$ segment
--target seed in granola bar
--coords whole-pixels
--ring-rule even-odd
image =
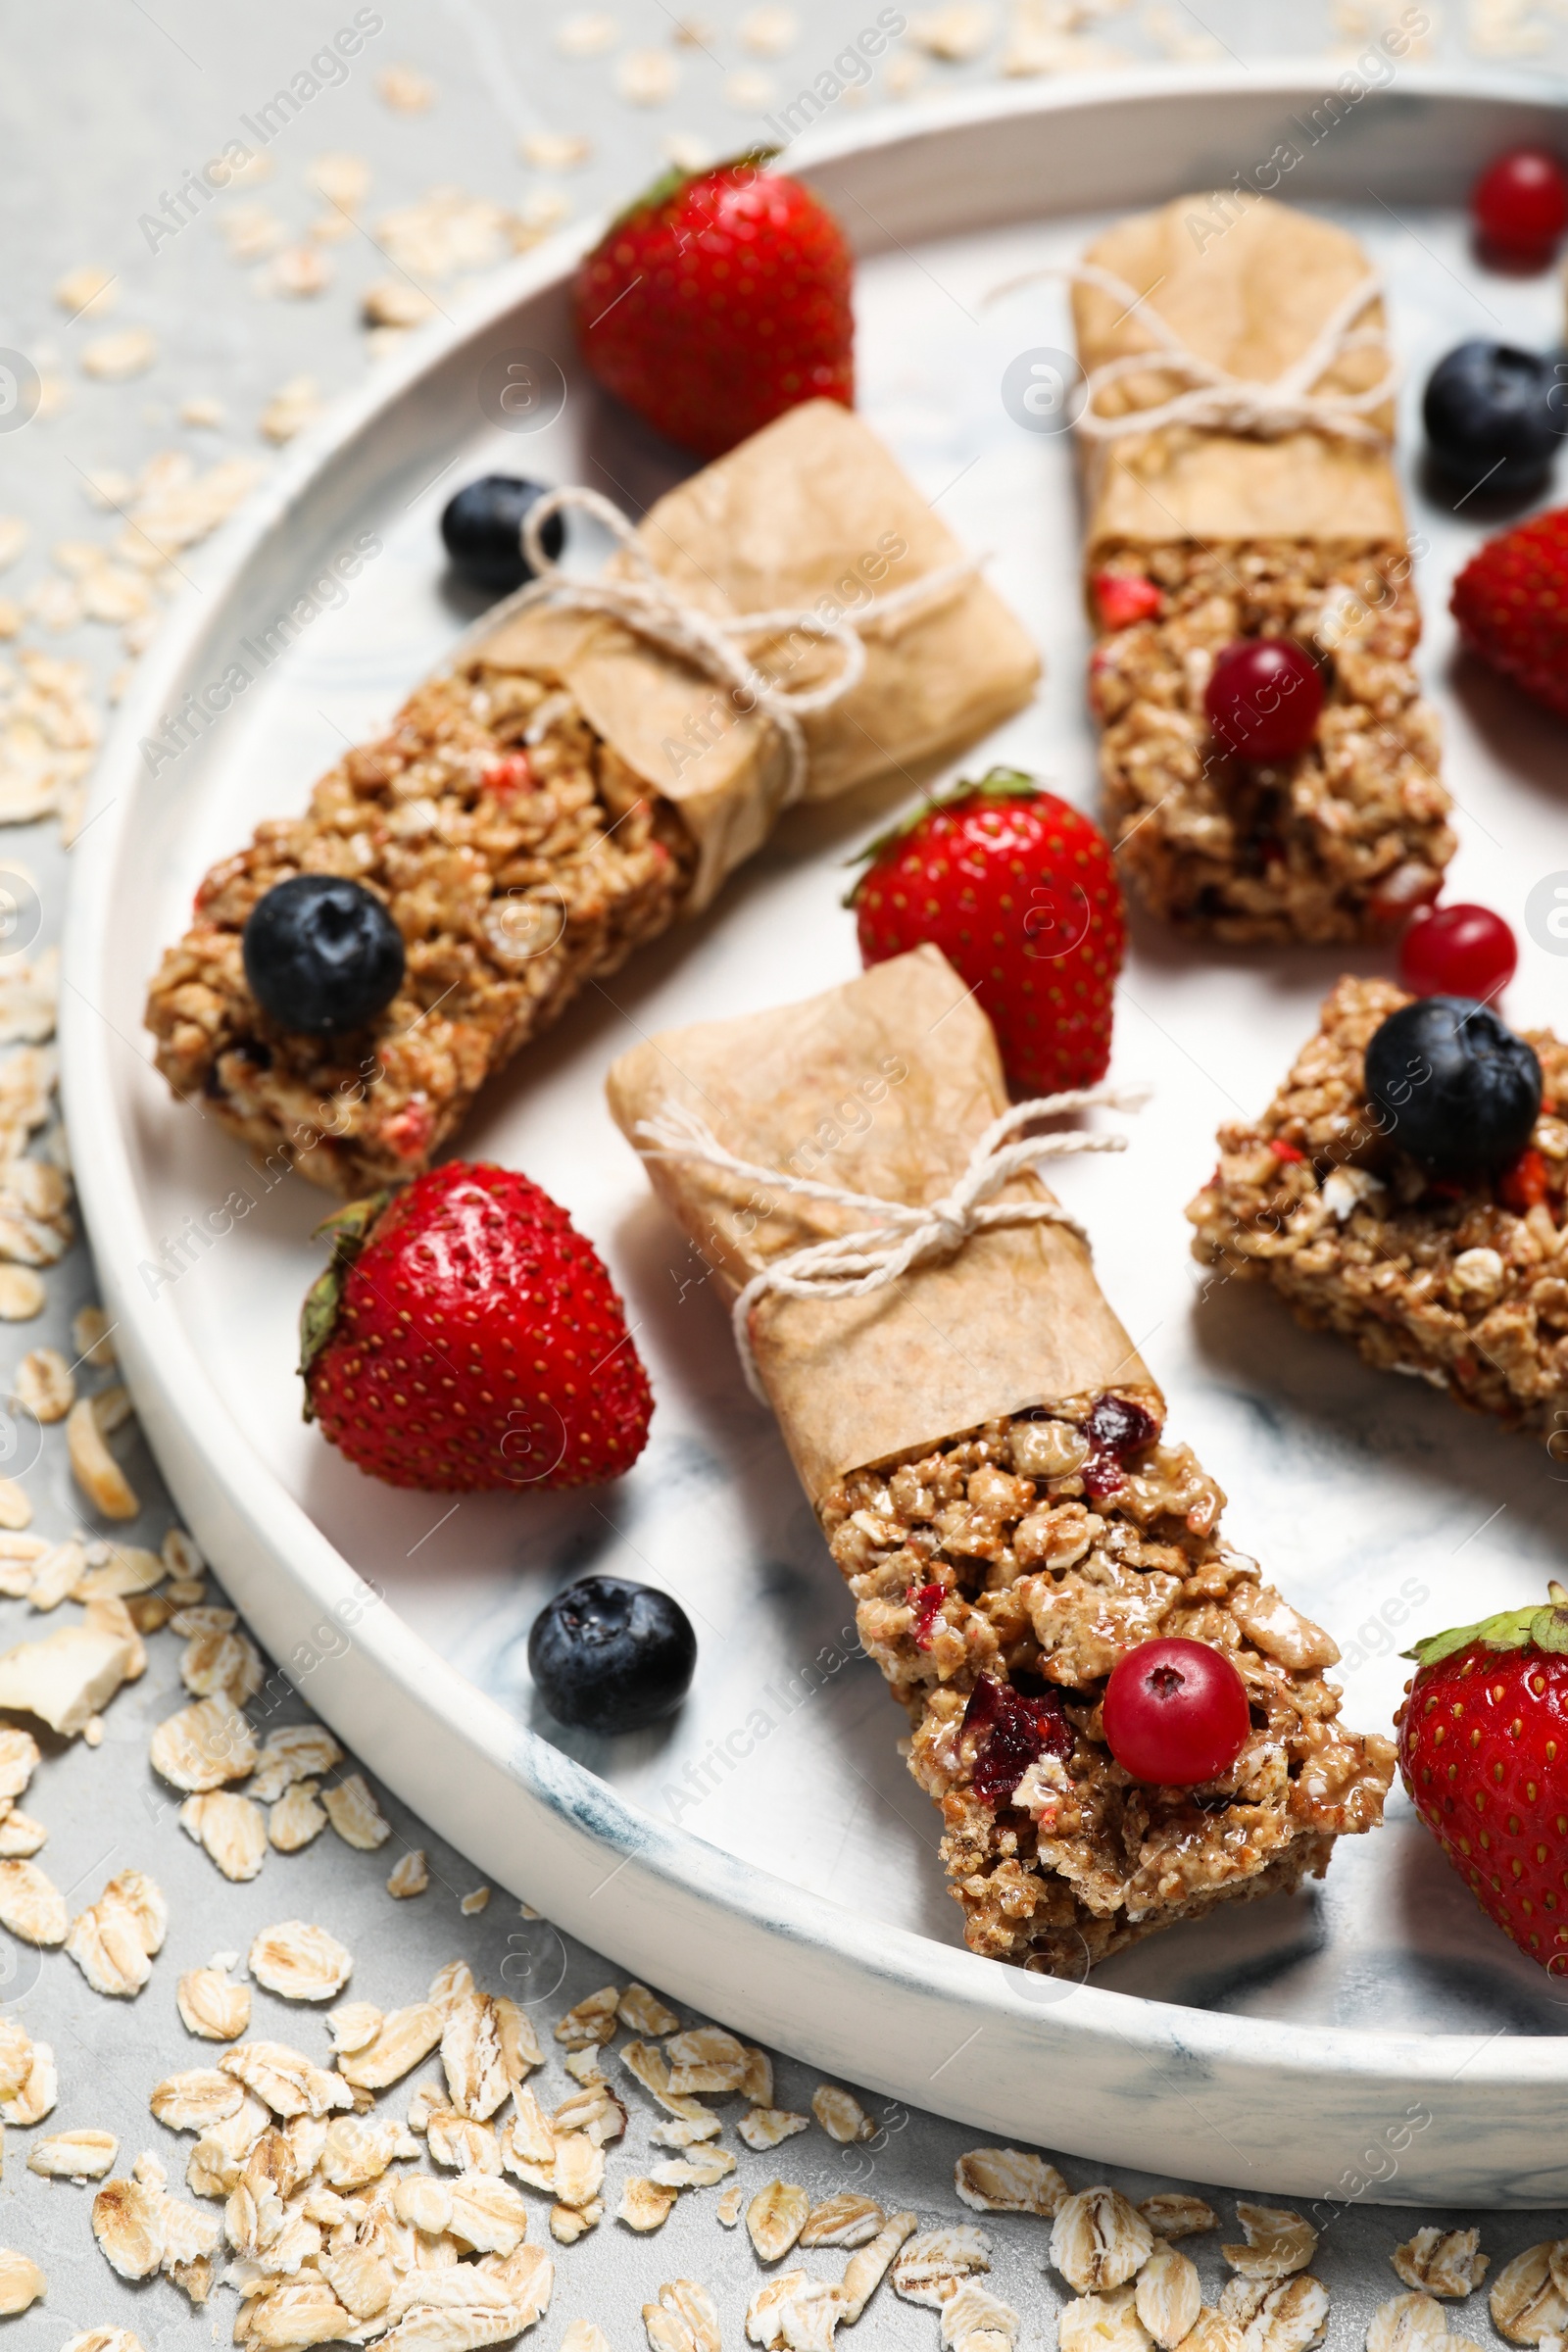
[[[1104,1737],[1116,1760],[1136,1781],[1167,1787],[1190,1787],[1216,1780],[1234,1764],[1251,1731],[1247,1686],[1227,1655],[1210,1644],[1179,1637],[1142,1642],[1121,1656],[1109,1677],[1102,1705]]]
[[[343,875],[302,872],[274,884],[255,905],[244,926],[242,949],[245,975],[262,1010],[285,1028],[317,1035],[344,1034],[362,1026],[392,1001],[404,979],[406,960],[402,934],[382,899],[364,885]]]
[[[1205,690],[1204,709],[1212,732],[1226,751],[1249,761],[1276,761],[1292,758],[1312,743],[1325,700],[1320,667],[1304,647],[1289,637],[1262,637],[1236,641],[1217,656]]]
[[[1008,1799],[1029,1767],[1042,1755],[1068,1756],[1072,1748],[1072,1734],[1056,1692],[1051,1690],[1038,1697],[1029,1696],[988,1675],[980,1675],[968,1699],[961,1727],[963,1735],[978,1736],[971,1772],[974,1794],[992,1805]]]
[[[545,486],[524,478],[492,473],[466,485],[450,500],[441,516],[441,537],[454,568],[466,583],[496,597],[511,593],[535,575],[522,548],[522,529],[531,509],[546,493]],[[538,534],[545,554],[553,562],[559,559],[564,545],[564,519],[559,513],[548,515]]]
[[[1467,997],[1441,995],[1417,1000],[1391,1013],[1370,1039],[1364,1057],[1367,1100],[1381,1115],[1385,1132],[1432,1174],[1452,1179],[1484,1174],[1513,1160],[1528,1145],[1543,1100],[1543,1073],[1535,1050],[1486,1006]]]
[[[687,1614],[670,1594],[630,1580],[602,1574],[585,1578],[554,1596],[535,1619],[528,1642],[528,1665],[534,1684],[552,1713],[563,1723],[606,1734],[640,1730],[666,1717],[680,1705],[690,1686],[697,1659],[696,1636]]]

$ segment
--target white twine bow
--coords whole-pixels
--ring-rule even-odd
[[[520,530],[521,551],[535,577],[481,617],[461,642],[453,659],[458,663],[508,616],[535,607],[607,615],[713,679],[742,713],[760,710],[776,729],[787,755],[786,805],[799,799],[807,786],[808,758],[802,717],[835,705],[858,684],[865,668],[864,634],[945,601],[978,574],[980,562],[971,558],[931,570],[904,587],[872,599],[856,612],[828,616],[808,609],[765,611],[719,618],[683,597],[653,563],[632,522],[612,500],[587,487],[566,486],[549,492],[530,506]],[[567,576],[544,546],[544,530],[554,517],[573,510],[592,516],[608,530],[632,566],[631,578]],[[822,683],[790,685],[760,670],[743,649],[748,639],[804,634],[835,647],[841,659],[835,673]]]
[[[1075,424],[1085,439],[1102,442],[1174,426],[1266,439],[1304,429],[1380,448],[1389,445],[1390,433],[1369,415],[1393,396],[1399,379],[1399,366],[1391,354],[1381,381],[1361,392],[1314,389],[1345,354],[1360,348],[1388,348],[1381,327],[1355,323],[1383,292],[1381,277],[1370,272],[1332,309],[1307,350],[1276,378],[1240,378],[1189,349],[1147,298],[1125,280],[1094,264],[1032,271],[996,290],[997,297],[1039,279],[1054,278],[1094,285],[1134,311],[1154,339],[1153,348],[1109,359],[1087,374],[1087,402]],[[1098,405],[1105,390],[1131,374],[1171,372],[1187,378],[1187,388],[1156,405],[1106,416]]]
[[[910,1269],[935,1257],[955,1255],[975,1234],[1000,1227],[1054,1223],[1089,1241],[1081,1222],[1054,1200],[993,1199],[1008,1182],[1051,1158],[1126,1149],[1126,1138],[1118,1134],[1061,1133],[1009,1140],[1026,1123],[1096,1105],[1134,1109],[1146,1099],[1143,1092],[1101,1085],[1018,1102],[991,1123],[978,1140],[962,1174],[948,1194],[931,1203],[915,1204],[868,1195],[746,1161],[723,1146],[697,1112],[674,1102],[636,1126],[644,1158],[691,1160],[756,1185],[866,1212],[870,1221],[863,1228],[779,1256],[755,1275],[740,1292],[732,1310],[732,1333],[753,1395],[766,1402],[750,1333],[751,1310],[769,1292],[801,1299],[862,1297],[897,1281]]]

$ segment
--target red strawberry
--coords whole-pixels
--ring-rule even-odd
[[[1457,576],[1450,607],[1465,644],[1478,656],[1557,714],[1568,717],[1568,508],[1536,515],[1484,545]]]
[[[579,1486],[626,1472],[645,1446],[652,1406],[649,1384],[604,1263],[558,1204],[522,1175],[486,1163],[451,1162],[336,1212],[319,1230],[333,1235],[333,1262],[308,1295],[300,1324],[307,1416],[360,1468],[394,1486],[456,1492]]]
[[[818,397],[854,403],[852,257],[841,228],[815,197],[794,179],[765,172],[767,150],[692,176],[676,171],[660,179],[618,220],[581,266],[575,295],[578,336],[589,368],[600,382],[672,440],[708,459],[723,453],[795,405]]]
[[[1396,1720],[1401,1777],[1419,1814],[1490,1917],[1523,1950],[1556,1975],[1568,1973],[1568,1589],[1552,1582],[1549,1606],[1508,1612],[1424,1642],[1408,1654],[1420,1662]]]
[[[1022,1095],[1044,1095],[1092,1084],[1104,1074],[1110,1052],[1113,985],[1126,950],[1123,902],[1109,847],[1093,824],[1069,805],[1017,771],[999,769],[929,804],[908,824],[871,844],[868,866],[853,894],[862,961],[869,966],[930,941],[943,951],[993,1021],[1009,1084]]]

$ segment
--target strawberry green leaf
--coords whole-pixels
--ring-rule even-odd
[[[682,166],[673,166],[661,174],[612,220],[611,231],[642,220],[667,206],[692,182],[748,167],[760,170],[776,159],[782,150],[776,146],[761,145],[745,151],[695,172]]]
[[[327,1266],[309,1290],[301,1311],[299,1372],[307,1383],[303,1415],[307,1422],[315,1418],[309,1391],[309,1372],[328,1340],[336,1321],[344,1273],[359,1255],[392,1194],[386,1188],[336,1210],[316,1229],[316,1237],[331,1236],[332,1253]]]
[[[1549,1654],[1568,1654],[1568,1606],[1558,1605],[1554,1593],[1552,1605],[1532,1607],[1500,1613],[1468,1626],[1453,1629],[1420,1642],[1402,1655],[1417,1661],[1422,1668],[1433,1666],[1474,1643],[1498,1653],[1534,1646]]]
[[[913,811],[875,837],[844,863],[864,868],[841,903],[849,908],[856,906],[871,865],[890,848],[913,834],[935,813],[988,800],[1002,802],[1037,799],[1045,788],[1026,772],[995,765],[977,782],[960,780],[945,793],[931,795]]]

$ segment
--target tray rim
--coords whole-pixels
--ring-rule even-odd
[[[808,1954],[851,1971],[874,1997],[983,2018],[1006,2039],[1025,2021],[1039,2056],[1064,2056],[1063,2038],[1199,2082],[1239,2062],[1258,2088],[1324,2078],[1395,2093],[1450,2085],[1461,2069],[1472,2092],[1568,2085],[1568,2036],[1387,2034],[1186,2009],[1084,1984],[1047,2007],[1019,1995],[1011,1972],[906,1930],[864,1921],[642,1811],[484,1697],[376,1597],[249,1447],[177,1324],[160,1322],[128,1272],[153,1246],[118,1117],[104,1028],[94,1013],[113,914],[116,860],[142,787],[137,746],[220,620],[221,603],[318,481],[437,368],[521,305],[561,285],[603,228],[603,214],[536,247],[335,404],[212,542],[137,675],[101,753],[73,871],[60,1022],[63,1101],[74,1133],[94,1138],[75,1174],[83,1215],[149,1441],[175,1499],[210,1551],[234,1544],[245,1565],[220,1571],[288,1673],[287,1633],[325,1610],[353,1613],[356,1638],[305,1695],[396,1791],[400,1772],[373,1729],[374,1700],[389,1683],[427,1727],[445,1706],[447,1731],[487,1788],[512,1788],[561,1891],[551,1915],[596,1948],[644,1969],[694,2004],[849,2073],[841,2038],[812,2027],[760,2023],[757,1998],[716,1997],[711,1973],[650,1938],[646,1920],[620,1934],[588,1909],[587,1863],[614,1859],[665,1921],[722,1923],[735,1952],[768,1957],[767,1982]],[[1322,92],[1326,64],[1314,58],[1250,68],[1158,68],[966,91],[802,136],[787,159],[801,172],[1001,120],[1245,94],[1287,102]],[[1405,67],[1400,95],[1552,112],[1568,99],[1568,78]],[[954,2087],[909,2090],[909,2070],[858,2043],[858,2079],[969,2122],[989,2121]],[[504,1881],[491,1831],[449,1828],[458,1794],[447,1785],[407,1801]],[[1195,2164],[1192,2148],[1176,2168],[1185,2178],[1225,2179]],[[1551,2202],[1516,2192],[1505,2203]]]

